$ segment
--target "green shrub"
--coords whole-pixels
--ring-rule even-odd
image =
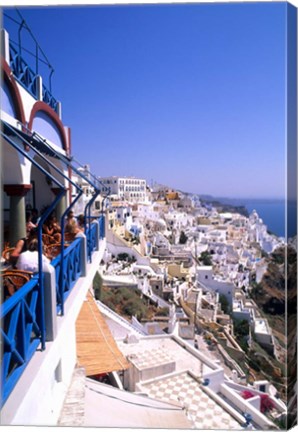
[[[202,252],[199,258],[199,262],[200,261],[204,264],[202,265],[208,266],[212,265],[212,261],[211,256],[207,251],[203,251],[205,252]]]
[[[221,307],[223,311],[225,314],[229,314],[230,308],[229,302],[228,301],[225,295],[221,294],[219,296],[219,301],[221,305]]]
[[[102,298],[102,290],[103,280],[101,275],[97,272],[96,273],[93,280],[93,286],[95,298],[97,300],[101,300]]]

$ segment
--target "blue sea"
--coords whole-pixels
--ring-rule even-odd
[[[259,215],[263,220],[264,224],[267,225],[267,229],[274,234],[280,237],[285,237],[285,200],[279,199],[250,199],[246,198],[242,199],[226,198],[217,198],[221,202],[233,205],[244,205],[250,214],[255,209]],[[287,214],[288,236],[291,237],[297,234],[297,209],[296,202],[292,201],[289,201],[287,207]]]

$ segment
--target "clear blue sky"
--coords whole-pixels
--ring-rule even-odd
[[[53,77],[53,94],[62,104],[63,122],[72,129],[73,155],[83,163],[89,163],[93,172],[100,176],[118,175],[144,177],[185,191],[231,197],[284,197],[285,179],[285,36],[286,3],[277,3],[246,3],[119,6],[20,8],[23,15],[55,69]]]

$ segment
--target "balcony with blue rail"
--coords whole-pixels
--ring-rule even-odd
[[[61,117],[61,104],[54,96],[52,90],[52,78],[54,70],[47,57],[35,38],[27,24],[21,16],[16,19],[4,12],[4,19],[9,23],[14,23],[13,29],[16,40],[13,40],[4,29],[1,36],[2,40],[2,52],[7,52],[5,59],[9,65],[15,79],[33,98],[44,102],[49,106]],[[23,38],[29,35],[31,50],[24,47]],[[30,57],[34,59],[29,63],[26,59]],[[46,79],[47,83],[42,81]]]
[[[76,357],[75,338],[75,322],[104,254],[106,244],[105,235],[105,218],[104,213],[92,215],[92,205],[100,193],[99,180],[90,172],[86,175],[77,168],[78,163],[73,157],[58,151],[42,136],[36,132],[29,131],[26,124],[21,124],[22,130],[1,119],[0,135],[7,148],[23,159],[28,161],[56,187],[57,193],[42,216],[38,225],[39,271],[10,297],[2,301],[0,314],[1,322],[2,356],[1,367],[1,424],[12,424],[17,411],[21,412],[20,418],[26,418],[29,425],[31,413],[27,410],[39,400],[44,416],[48,400],[42,404],[43,392],[49,394],[52,389],[61,382],[65,385],[69,382]],[[45,102],[61,117],[61,104],[54,98],[51,88],[53,69],[33,35],[31,35],[35,44],[35,68],[28,65],[23,55],[30,52],[23,47],[21,35],[24,30],[31,31],[22,20],[18,24],[17,43],[12,40],[6,31],[2,29],[2,42],[5,46],[4,55],[15,79],[34,99]],[[71,243],[62,242],[60,252],[48,266],[42,264],[42,225],[46,219],[68,195],[68,187],[74,192],[70,203],[65,199],[66,210],[60,216],[61,238],[64,239],[65,218],[67,213],[78,201],[84,192],[68,175],[69,170],[80,177],[89,185],[90,192],[84,211],[84,233],[79,233]],[[41,63],[49,69],[49,86],[44,84],[40,75],[40,67]],[[48,414],[51,420],[52,412],[50,407]]]
[[[47,346],[56,339],[59,329],[59,320],[62,320],[68,309],[68,300],[81,282],[88,274],[90,284],[101,260],[105,246],[104,215],[93,219],[86,231],[65,248],[63,263],[60,254],[52,260],[51,265],[44,269],[42,276],[42,284],[38,272],[11,297],[4,301],[1,308],[1,336],[3,343],[3,349],[1,367],[1,407],[5,404],[15,387],[36,353],[47,350]]]

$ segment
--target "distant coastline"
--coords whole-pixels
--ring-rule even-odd
[[[201,195],[202,198],[210,202],[214,200],[224,204],[230,205],[236,207],[245,207],[249,214],[255,209],[264,222],[267,226],[268,230],[279,237],[285,237],[285,200],[281,199],[276,199],[270,198],[266,199],[256,198],[236,198],[214,197]],[[296,207],[296,203],[293,201],[288,203],[288,233],[289,237],[296,235],[296,220],[297,214]]]

